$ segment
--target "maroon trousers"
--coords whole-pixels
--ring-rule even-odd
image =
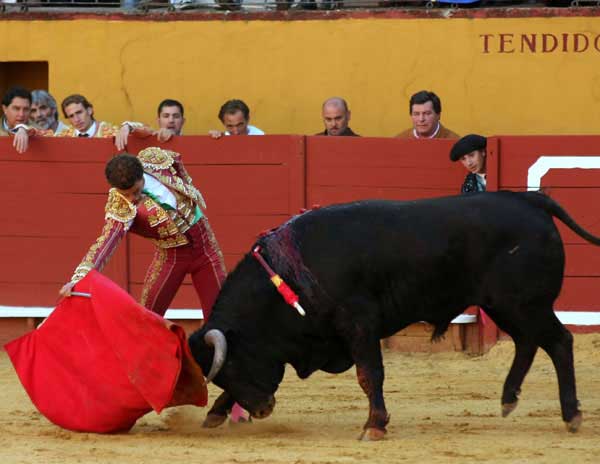
[[[168,249],[157,248],[152,262],[146,274],[141,300],[141,304],[147,308],[163,316],[171,303],[187,274],[191,275],[193,285],[201,301],[205,322],[209,318],[212,308],[226,275],[226,271],[222,254],[209,223],[207,219],[203,217],[185,233],[190,244]]]

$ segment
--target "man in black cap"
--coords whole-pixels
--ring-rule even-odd
[[[487,139],[481,135],[473,134],[469,134],[459,139],[453,146],[450,152],[450,160],[455,161],[460,160],[464,167],[469,171],[461,188],[461,193],[482,192],[486,190],[486,151]]]

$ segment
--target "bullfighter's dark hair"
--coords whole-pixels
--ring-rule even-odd
[[[438,114],[440,114],[442,110],[441,101],[439,97],[433,92],[425,90],[423,90],[414,94],[411,98],[409,104],[409,114],[412,114],[412,109],[413,105],[418,104],[424,104],[431,101],[433,106],[434,111]]]
[[[143,178],[144,171],[141,163],[136,156],[126,153],[121,153],[112,158],[107,164],[105,170],[105,175],[108,182],[113,187],[124,190],[131,188],[138,181]]]
[[[162,101],[161,101],[158,107],[158,108],[157,112],[159,117],[160,117],[161,112],[164,107],[171,107],[176,106],[179,108],[182,118],[184,115],[184,109],[183,105],[179,101],[172,99],[166,99]]]
[[[7,106],[11,104],[13,99],[17,97],[21,98],[26,99],[31,103],[32,99],[31,93],[26,89],[22,87],[18,86],[14,86],[7,91],[4,95],[2,99],[2,105]]]
[[[234,99],[226,102],[222,105],[218,114],[219,119],[223,122],[225,114],[235,114],[238,110],[242,112],[246,121],[248,121],[250,116],[250,111],[248,106],[242,100]]]

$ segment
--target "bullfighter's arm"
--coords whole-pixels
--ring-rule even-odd
[[[136,207],[114,189],[111,189],[105,210],[105,223],[101,234],[93,245],[92,245],[82,261],[76,269],[71,279],[71,283],[75,283],[82,279],[92,269],[101,270],[109,260],[113,253],[133,222],[137,211]]]

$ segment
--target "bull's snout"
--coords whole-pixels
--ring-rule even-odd
[[[276,401],[274,396],[270,396],[266,403],[266,404],[260,406],[252,411],[251,412],[252,417],[259,419],[267,418],[273,411]]]

